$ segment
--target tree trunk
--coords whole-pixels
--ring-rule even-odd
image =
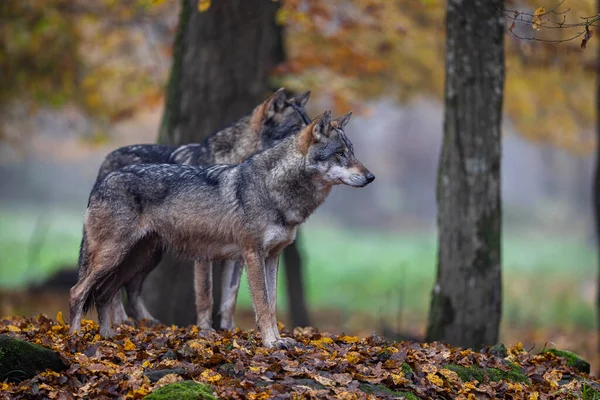
[[[596,64],[597,71],[596,78],[596,119],[596,131],[597,135],[596,140],[596,164],[594,173],[592,193],[593,193],[593,203],[595,219],[595,225],[597,240],[598,265],[599,271],[597,279],[596,296],[597,328],[600,333],[600,52]],[[600,12],[600,0],[597,0],[597,12]],[[600,49],[600,42],[598,42],[599,51]],[[600,341],[599,343],[599,352],[600,350]]]
[[[433,289],[427,333],[427,341],[442,340],[457,346],[476,348],[497,343],[501,313],[501,206],[500,183],[501,129],[504,76],[504,19],[502,15],[503,2],[499,0],[448,0],[446,21],[447,33],[444,137],[438,173],[437,195],[438,209],[438,238],[439,242],[437,280]]]
[[[303,266],[301,256],[297,244],[300,239],[298,230],[296,241],[284,249],[283,256],[287,287],[290,319],[293,326],[310,326],[310,321],[306,304],[303,273]]]
[[[213,2],[207,12],[199,13],[197,9],[198,0],[183,0],[177,36],[175,40],[173,64],[166,94],[166,104],[158,142],[174,145],[200,141],[213,132],[238,119],[252,110],[268,93],[269,72],[284,59],[281,29],[275,23],[275,14],[280,4],[269,0],[222,0]],[[181,262],[168,255],[149,277],[145,285],[144,296],[150,311],[162,322],[184,325],[196,322],[193,291],[193,268],[190,262]],[[221,276],[219,271],[213,276]]]

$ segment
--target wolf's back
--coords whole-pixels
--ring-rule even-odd
[[[168,163],[170,158],[176,147],[172,146],[149,144],[135,145],[122,147],[113,151],[107,155],[100,168],[98,173],[97,182],[102,180],[109,174],[122,168],[129,165],[142,164],[153,164]]]

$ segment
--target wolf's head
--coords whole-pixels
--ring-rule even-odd
[[[310,96],[310,90],[304,93],[295,97],[287,98],[284,88],[280,88],[262,103],[254,112],[257,124],[260,124],[258,131],[260,135],[260,150],[272,147],[284,139],[296,133],[311,122],[307,114],[305,108],[307,102]]]
[[[305,164],[308,172],[314,174],[330,185],[343,184],[355,187],[364,187],[375,179],[374,175],[361,163],[355,157],[352,144],[345,134],[344,128],[353,114],[349,113],[337,119],[331,119],[330,111],[326,111],[307,126],[296,136],[296,142],[299,151],[305,159]]]

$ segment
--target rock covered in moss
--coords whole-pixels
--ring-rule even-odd
[[[512,382],[516,382],[529,384],[530,382],[529,378],[523,373],[517,365],[509,363],[510,370],[506,371],[496,368],[483,368],[475,365],[468,367],[452,364],[446,365],[445,368],[450,370],[456,372],[463,382],[474,381],[483,382],[486,378],[490,381],[498,381],[502,380]]]
[[[547,349],[542,353],[549,353],[554,355],[558,357],[564,357],[567,361],[567,366],[575,368],[581,372],[589,374],[590,372],[590,364],[576,354],[571,352],[562,350],[554,349]]]
[[[0,335],[0,381],[19,381],[31,378],[37,374],[48,369],[58,372],[64,371],[67,367],[57,353],[46,348],[18,339],[13,338],[7,335]]]
[[[489,348],[489,352],[496,357],[504,359],[508,356],[508,351],[504,344],[500,343]]]
[[[197,383],[193,381],[183,381],[170,384],[162,387],[156,390],[143,398],[146,400],[217,400],[213,388],[209,385]]]

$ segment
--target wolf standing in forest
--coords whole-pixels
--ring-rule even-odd
[[[210,309],[204,305],[213,303],[209,269],[211,260],[244,258],[257,322],[265,347],[284,347],[294,342],[289,338],[281,338],[276,324],[276,291],[278,264],[281,251],[295,239],[296,229],[325,199],[334,185],[339,183],[361,188],[376,179],[355,157],[352,145],[343,130],[351,114],[332,121],[327,111],[294,136],[290,136],[277,145],[255,155],[238,165],[219,165],[211,167],[176,165],[133,165],[112,173],[92,189],[84,224],[84,239],[80,254],[80,263],[86,272],[71,290],[70,305],[71,333],[80,330],[82,314],[94,304],[98,311],[101,336],[112,336],[108,305],[122,285],[129,293],[136,276],[145,274],[156,266],[155,251],[163,246],[180,255],[196,261],[195,288],[199,322],[210,320]],[[132,307],[139,307],[139,303],[133,300]]]
[[[258,151],[271,147],[288,136],[296,133],[310,122],[305,108],[310,96],[310,90],[296,97],[286,98],[285,89],[281,88],[255,108],[252,113],[229,126],[209,136],[201,143],[178,146],[156,145],[151,144],[126,146],[111,152],[105,159],[100,168],[96,182],[97,184],[110,173],[128,165],[139,164],[188,164],[193,165],[238,164]],[[226,260],[223,269],[223,283],[221,303],[219,312],[221,316],[220,329],[233,329],[235,307],[243,265],[241,260]],[[117,295],[113,301],[111,313],[113,324],[118,325],[125,322],[128,318],[121,296]],[[134,319],[154,319],[142,303],[141,307],[131,309]],[[140,291],[145,276],[137,278],[139,288],[136,293]],[[159,261],[163,252],[157,251],[154,257]],[[86,272],[80,265],[79,278]]]

